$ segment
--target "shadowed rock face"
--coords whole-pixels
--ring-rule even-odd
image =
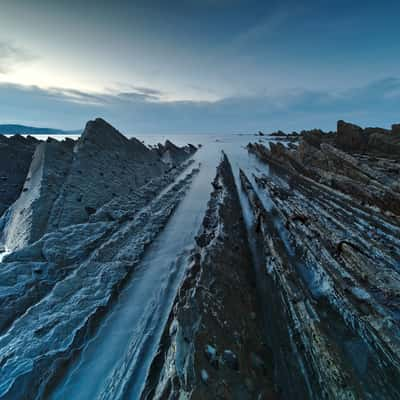
[[[58,197],[60,188],[63,184],[68,173],[72,162],[74,141],[70,140],[59,142],[50,139],[49,141],[40,143],[36,148],[24,186],[23,190],[19,197],[6,213],[4,217],[5,221],[4,244],[7,249],[15,249],[20,248],[41,238],[47,231],[50,212],[54,202]]]
[[[4,212],[18,197],[22,190],[32,159],[36,147],[39,141],[29,135],[27,138],[17,135],[9,138],[0,134],[0,217]]]
[[[335,142],[336,146],[346,151],[365,153],[385,154],[389,156],[400,156],[400,136],[398,132],[398,125],[393,125],[392,130],[388,130],[380,128],[373,128],[371,127],[363,129],[359,126],[342,121],[338,121],[337,126],[337,132],[335,138]]]
[[[213,184],[214,188],[193,255],[193,262],[176,298],[159,350],[158,355],[153,363],[142,399],[186,398],[191,399],[254,399],[259,398],[272,399],[277,398],[273,390],[271,352],[264,342],[256,296],[251,257],[239,200],[229,160],[224,155]]]
[[[347,123],[341,120],[337,124],[337,136],[336,141],[337,145],[345,149],[350,150],[364,149],[367,144],[367,136],[364,137],[362,128],[358,126],[353,124]]]

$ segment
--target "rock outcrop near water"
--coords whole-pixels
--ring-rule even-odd
[[[195,146],[190,144],[183,148],[181,148],[173,144],[171,141],[167,140],[164,145],[158,143],[158,147],[155,149],[157,153],[166,164],[172,167],[177,165],[186,159],[188,154],[192,154],[196,150]]]
[[[225,154],[217,170],[217,175],[213,183],[214,187],[200,233],[196,239],[197,245],[192,254],[192,263],[177,296],[156,358],[153,364],[142,399],[188,398],[193,399],[239,399],[274,398],[272,379],[272,363],[271,352],[264,340],[255,288],[254,275],[244,222],[233,174],[227,158]]]
[[[307,133],[296,149],[289,149],[281,144],[270,144],[270,149],[260,144],[250,144],[247,148],[276,172],[273,176],[259,175],[254,177],[255,186],[243,172],[240,179],[253,211],[265,264],[269,294],[272,347],[276,364],[276,376],[285,398],[340,399],[395,399],[400,397],[400,328],[398,311],[400,306],[400,261],[399,156],[395,147],[391,150],[384,145],[372,146],[371,138],[378,143],[397,142],[396,133],[377,129],[365,130],[339,121],[337,134]],[[272,203],[267,208],[260,200],[259,195],[266,192]],[[291,387],[284,386],[289,379],[292,383]],[[364,143],[364,133],[370,138]]]
[[[152,147],[126,137],[102,119],[89,122],[79,140],[40,142],[32,138],[0,138],[0,150],[9,164],[0,162],[4,212],[0,219],[0,270],[0,400],[76,399],[163,399],[326,400],[337,399],[398,400],[400,396],[400,179],[399,125],[393,125],[392,130],[359,127],[339,120],[337,132],[309,131],[251,136],[256,142],[246,146],[242,136],[213,139],[195,154],[195,146],[178,147],[169,141]]]
[[[368,128],[364,130],[354,125],[338,121],[338,133],[325,135],[321,132],[305,132],[299,146],[294,149],[288,148],[280,143],[271,143],[269,150],[261,144],[250,144],[248,149],[264,160],[289,171],[293,174],[299,174],[346,194],[362,205],[376,206],[386,214],[390,213],[400,216],[400,150],[397,146],[400,141],[400,135],[395,131],[387,131],[376,128]]]
[[[81,137],[75,142],[69,139],[59,142],[52,139],[37,146],[26,180],[23,193],[3,218],[4,227],[2,240],[6,249],[10,251],[19,249],[38,240],[45,234],[71,225],[87,222],[99,209],[115,199],[128,199],[140,187],[170,170],[171,165],[166,163],[156,154],[135,138],[128,139],[101,118],[88,123]],[[174,148],[173,167],[178,165],[190,156],[196,149],[179,148],[171,144]],[[121,200],[116,200],[113,204],[118,204]]]
[[[91,333],[95,332],[97,322],[112,303],[121,286],[134,271],[146,248],[162,229],[190,186],[191,181],[198,171],[190,162],[180,164],[172,169],[139,141],[126,138],[102,120],[88,123],[84,135],[76,142],[69,140],[61,142],[50,140],[37,146],[26,180],[27,189],[5,214],[6,223],[3,235],[6,245],[12,252],[4,257],[0,270],[0,306],[2,311],[0,318],[0,399],[36,399],[48,396],[53,385]],[[115,183],[112,179],[114,169],[123,175]],[[93,206],[94,211],[90,213],[85,204]],[[100,187],[94,192],[94,182]],[[105,183],[109,185],[109,190],[104,190]],[[111,194],[118,189],[119,196]]]

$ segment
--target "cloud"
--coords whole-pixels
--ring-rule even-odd
[[[232,45],[235,49],[242,49],[247,47],[253,44],[258,41],[262,41],[265,43],[271,36],[280,31],[281,27],[286,24],[290,17],[292,16],[293,10],[290,11],[286,8],[278,8],[271,13],[267,16],[260,22],[244,31],[240,32],[237,36],[233,38]]]
[[[87,120],[100,116],[108,120],[122,131],[128,134],[159,133],[215,133],[254,132],[260,129],[268,131],[279,129],[288,131],[315,128],[334,129],[338,119],[346,119],[364,126],[387,126],[399,120],[398,107],[400,100],[400,78],[386,78],[367,85],[338,92],[318,91],[302,89],[293,89],[274,94],[265,94],[260,96],[232,97],[216,101],[164,101],[160,99],[162,92],[155,89],[133,88],[119,92],[99,93],[88,93],[76,90],[55,88],[46,89],[7,84],[0,84],[0,123],[19,123],[70,129],[82,128]]]
[[[35,58],[31,53],[24,49],[16,46],[8,42],[0,41],[0,74],[6,74],[12,70],[13,70],[16,65],[30,61]]]

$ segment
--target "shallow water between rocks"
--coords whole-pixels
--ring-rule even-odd
[[[147,373],[154,356],[174,299],[188,263],[188,257],[194,244],[194,238],[199,230],[212,189],[211,185],[222,151],[226,152],[232,165],[240,194],[238,178],[240,167],[251,177],[253,171],[268,173],[268,169],[253,156],[249,155],[245,147],[249,141],[264,140],[252,135],[151,135],[141,136],[135,135],[147,145],[153,145],[168,139],[177,145],[183,145],[189,143],[202,146],[194,156],[195,166],[200,163],[200,172],[195,178],[187,194],[173,214],[165,228],[148,248],[144,257],[134,271],[115,303],[101,323],[95,335],[86,342],[78,357],[59,382],[51,396],[52,399],[107,399],[120,398],[135,399],[139,397]],[[246,223],[251,224],[250,213],[244,209]]]

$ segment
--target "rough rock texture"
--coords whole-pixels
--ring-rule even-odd
[[[304,139],[295,149],[290,149],[279,143],[270,143],[269,149],[261,144],[250,144],[248,148],[262,159],[272,163],[277,166],[293,173],[303,175],[348,195],[361,204],[379,207],[382,211],[400,215],[400,186],[399,182],[400,172],[400,155],[396,156],[394,152],[384,153],[381,146],[379,158],[374,151],[361,154],[357,152],[345,152],[335,146],[330,135],[325,139],[318,134],[317,140]]]
[[[71,225],[46,235],[38,241],[5,257],[0,270],[1,293],[0,302],[2,311],[0,329],[3,334],[0,338],[0,399],[34,399],[48,396],[54,383],[71,360],[75,357],[86,337],[94,332],[98,321],[111,305],[122,284],[134,270],[148,245],[165,225],[173,211],[183,197],[198,169],[194,168],[179,181],[157,196],[165,181],[159,180],[160,187],[147,191],[147,199],[142,198],[143,206],[121,220]]]
[[[77,141],[67,140],[60,142],[50,139],[37,145],[21,195],[1,218],[2,241],[8,251],[2,258],[0,267],[0,399],[30,399],[47,398],[52,391],[53,385],[77,354],[89,335],[93,334],[101,317],[112,304],[121,287],[133,272],[149,243],[154,240],[184,196],[198,170],[190,160],[171,166],[164,163],[159,156],[135,139],[127,139],[103,120],[88,122],[84,135]]]
[[[190,144],[185,147],[180,148],[168,140],[167,140],[164,145],[160,144],[159,143],[156,149],[157,153],[166,164],[172,167],[178,165],[185,160],[188,156],[192,154],[196,151],[196,147]]]
[[[62,142],[50,140],[37,146],[22,194],[0,221],[1,242],[8,251],[16,250],[34,242],[45,234],[74,224],[87,222],[98,210],[110,203],[116,212],[120,211],[118,204],[124,203],[129,207],[129,200],[138,196],[138,189],[153,179],[158,179],[173,168],[177,167],[193,153],[184,148],[175,147],[172,143],[168,146],[174,149],[173,165],[167,164],[156,154],[136,139],[128,139],[103,120],[99,119],[88,123],[83,134],[77,142],[68,139]]]
[[[161,175],[166,169],[165,164],[149,149],[136,139],[128,139],[103,120],[98,119],[89,122],[74,149],[74,158],[69,172],[51,211],[49,223],[49,231],[72,224],[86,222],[92,210],[96,210],[107,202],[117,197],[126,195],[148,182],[151,178]]]
[[[58,196],[60,188],[68,174],[73,158],[73,151],[74,141],[70,140],[66,140],[61,142],[51,140],[39,144],[36,148],[30,168],[25,181],[24,188],[19,197],[6,213],[4,217],[5,223],[3,241],[5,248],[10,250],[24,247],[28,244],[34,242],[43,236],[47,231],[47,227],[51,209]]]
[[[340,147],[347,150],[351,150],[364,149],[367,144],[367,137],[363,135],[363,129],[356,125],[348,123],[344,121],[340,120],[337,124],[337,138],[336,142],[338,145]]]
[[[319,129],[304,130],[297,134],[295,132],[291,134],[286,134],[280,130],[269,135],[273,138],[277,138],[281,141],[285,139],[290,139],[294,140],[301,137],[305,141],[315,147],[319,147],[321,143],[328,143],[337,147],[347,152],[370,153],[377,155],[381,154],[396,158],[400,157],[400,124],[393,124],[391,130],[375,127],[362,128],[354,124],[339,120],[337,123],[337,132],[325,132]]]
[[[285,398],[336,399],[397,399],[400,395],[400,324],[398,311],[400,306],[400,224],[396,180],[389,170],[397,165],[392,154],[378,159],[368,153],[362,156],[342,151],[322,139],[319,147],[312,146],[309,141],[303,141],[296,150],[290,150],[281,145],[271,145],[269,149],[258,144],[249,146],[250,150],[273,168],[274,176],[255,175],[256,188],[242,172],[241,179],[255,217],[255,230],[260,237],[267,278],[269,312],[272,346],[276,366],[276,378]],[[260,192],[271,200],[270,209],[266,209],[259,197]],[[293,382],[290,388],[284,385],[287,381]]]
[[[392,130],[388,130],[380,128],[367,128],[363,129],[359,126],[342,121],[338,121],[336,142],[337,146],[347,151],[381,153],[400,156],[400,136],[398,133],[398,125],[392,125]]]
[[[27,138],[17,135],[9,138],[0,134],[0,217],[8,207],[17,199],[21,192],[30,166],[35,148],[39,142],[39,141],[29,135]]]
[[[152,366],[142,399],[173,399],[177,398],[194,399],[272,399],[276,398],[272,388],[272,361],[270,351],[264,343],[255,295],[254,280],[250,253],[238,196],[231,168],[225,155],[213,183],[214,188],[193,255],[193,261],[178,294],[156,358]]]

